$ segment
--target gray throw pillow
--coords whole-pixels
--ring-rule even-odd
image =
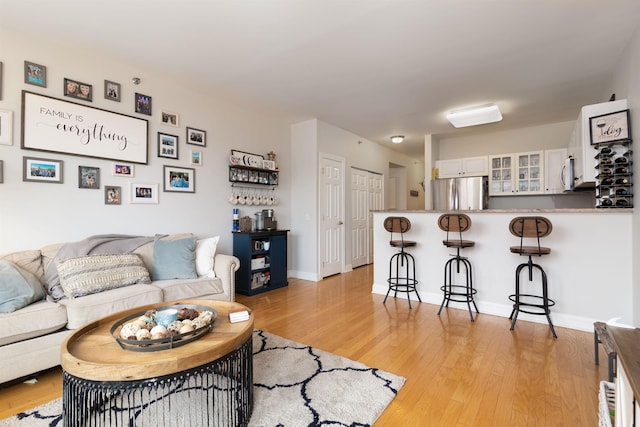
[[[197,278],[195,259],[196,238],[192,237],[173,241],[157,239],[154,243],[154,250],[152,270],[152,280],[181,279],[193,279]]]

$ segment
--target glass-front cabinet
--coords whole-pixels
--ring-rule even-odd
[[[490,156],[489,194],[493,196],[502,195],[513,195],[513,154],[506,155]]]
[[[491,168],[489,180],[490,191],[490,195],[494,196],[505,195],[515,195],[544,194],[544,174],[543,165],[544,151],[531,152],[490,156],[490,164]]]

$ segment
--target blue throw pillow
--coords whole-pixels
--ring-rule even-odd
[[[192,237],[173,241],[157,239],[154,243],[154,250],[152,272],[152,280],[179,279],[193,279],[197,278],[195,259],[196,238]]]
[[[43,287],[35,275],[27,271],[8,261],[0,260],[0,313],[10,313],[39,300],[43,299],[45,295]]]

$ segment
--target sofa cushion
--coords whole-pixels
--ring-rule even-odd
[[[196,237],[189,238],[170,241],[159,239],[154,242],[154,249],[152,275],[152,280],[183,279],[193,279],[197,278],[195,263],[195,257]]]
[[[44,273],[42,259],[42,255],[40,250],[26,250],[12,253],[1,256],[0,258],[11,262],[36,276],[41,283],[43,283],[43,277]]]
[[[45,294],[44,289],[39,280],[31,273],[6,260],[0,260],[0,313],[10,313],[44,298]]]
[[[183,280],[179,279],[155,281],[151,285],[161,288],[164,296],[164,301],[175,301],[183,299],[197,299],[199,298],[212,299],[211,296],[220,294],[224,295],[224,289],[220,278],[205,278],[207,277],[189,280]]]
[[[34,303],[12,313],[4,314],[0,314],[0,346],[48,334],[64,327],[67,322],[67,313],[64,307],[56,303],[42,300]]]
[[[74,298],[138,283],[150,283],[149,272],[138,255],[129,253],[125,254],[101,255],[93,255],[69,259],[57,265],[61,285],[67,298]]]
[[[146,284],[134,284],[134,285],[113,289],[106,292],[93,294],[73,299],[62,299],[57,303],[67,308],[67,328],[72,329],[76,329],[89,322],[94,321],[117,312],[145,305],[159,303],[163,301],[163,294],[161,289],[155,286]]]
[[[151,273],[153,265],[154,248],[155,240],[161,240],[172,241],[186,238],[193,237],[193,233],[178,233],[180,234],[160,235],[156,235],[154,241],[144,244],[132,252],[140,255],[147,268]]]
[[[196,272],[199,277],[204,277],[215,278],[214,261],[215,254],[219,240],[219,236],[209,238],[196,240]]]

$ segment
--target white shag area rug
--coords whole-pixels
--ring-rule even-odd
[[[405,382],[405,378],[320,350],[259,330],[254,330],[253,341],[254,406],[249,426],[261,427],[338,426],[371,426],[392,400]],[[5,427],[13,426],[26,427],[62,426],[62,399],[57,399],[46,404],[4,420],[0,420],[0,426]],[[148,418],[131,419],[128,425],[143,427],[150,424]],[[205,420],[204,425],[220,425],[219,421]]]

